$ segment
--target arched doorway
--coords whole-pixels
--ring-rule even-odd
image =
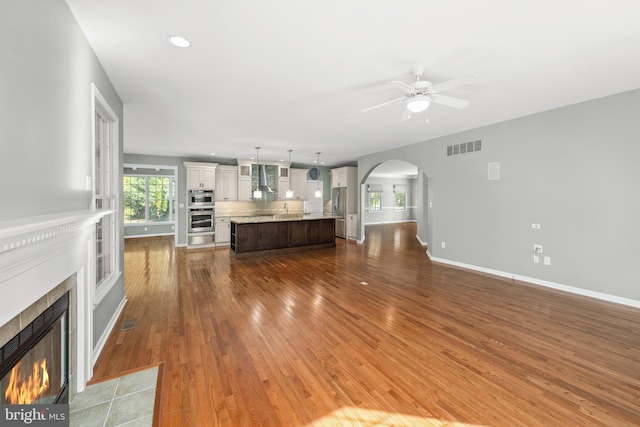
[[[365,241],[365,229],[367,225],[410,221],[416,221],[418,233],[417,237],[425,247],[428,241],[430,208],[429,180],[424,172],[420,170],[416,165],[406,161],[393,159],[383,162],[373,166],[363,177],[360,183],[359,199],[359,242]]]

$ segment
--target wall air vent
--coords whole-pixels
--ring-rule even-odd
[[[481,151],[482,145],[482,140],[477,140],[475,141],[471,141],[458,144],[452,145],[447,146],[447,156],[470,153],[477,151]]]

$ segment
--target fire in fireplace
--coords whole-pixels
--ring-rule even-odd
[[[30,324],[0,349],[0,403],[5,404],[38,404],[67,403],[68,397],[68,357],[69,351],[68,328],[68,292],[41,314]]]

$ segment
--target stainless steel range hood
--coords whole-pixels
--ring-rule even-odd
[[[268,186],[267,181],[267,170],[266,165],[262,164],[261,164],[259,165],[258,166],[258,190],[266,192],[271,193],[275,192]]]

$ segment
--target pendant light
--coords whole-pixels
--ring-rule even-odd
[[[315,197],[319,198],[322,197],[322,191],[319,186],[319,182],[321,181],[317,181],[317,188],[315,192]],[[317,152],[317,165],[319,169],[320,163],[320,152]]]
[[[259,183],[259,151],[261,147],[255,147],[256,151],[256,162],[258,173],[258,179],[256,183],[256,188],[253,192],[253,197],[254,199],[258,199],[262,198],[262,191],[260,190]]]
[[[292,149],[288,149],[289,159],[289,187],[287,191],[286,189],[285,196],[288,199],[292,199],[293,197],[293,192],[291,188],[291,172],[290,174],[291,168],[291,155]]]

